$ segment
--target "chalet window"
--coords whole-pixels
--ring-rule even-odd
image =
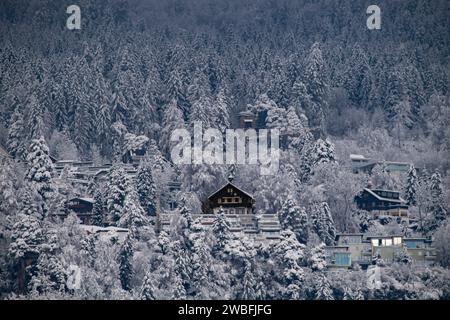
[[[376,247],[376,245],[377,247],[379,243],[378,240],[380,239],[372,239],[371,242],[372,242],[372,246]]]
[[[393,244],[396,245],[401,245],[402,241],[402,238],[400,237],[394,237],[393,240]]]
[[[228,193],[232,193],[233,191],[233,189],[232,188],[228,188],[227,191]]]
[[[393,243],[392,239],[383,239],[382,241],[382,245],[385,246],[392,246],[392,241]]]
[[[218,200],[218,203],[222,203],[222,199],[220,197]]]

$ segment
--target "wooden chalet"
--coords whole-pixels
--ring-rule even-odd
[[[355,201],[359,209],[368,211],[372,213],[376,216],[386,215],[399,217],[404,218],[408,218],[408,206],[405,200],[400,197],[400,193],[396,191],[377,189],[364,188],[355,198]]]
[[[220,210],[222,208],[225,214],[253,214],[255,201],[253,196],[236,186],[230,181],[209,196],[204,206],[204,212],[217,214]]]
[[[75,213],[81,221],[83,225],[84,224],[89,225],[91,221],[92,212],[93,206],[95,202],[94,199],[90,198],[77,197],[69,200],[66,204],[66,215],[71,211]]]

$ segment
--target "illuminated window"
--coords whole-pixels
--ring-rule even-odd
[[[385,246],[392,246],[392,239],[383,239],[382,243],[384,247]]]
[[[393,240],[393,244],[396,245],[400,245],[402,242],[402,238],[400,237],[394,237]]]
[[[372,246],[378,246],[378,239],[372,239],[371,242],[372,242]]]

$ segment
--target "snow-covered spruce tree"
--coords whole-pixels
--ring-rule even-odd
[[[450,268],[450,224],[448,219],[434,234],[434,241],[433,245],[436,251],[436,260],[442,267],[446,268]]]
[[[12,269],[15,273],[12,278],[16,280],[16,286],[19,292],[25,292],[30,279],[29,271],[33,271],[35,268],[38,257],[39,257],[41,245],[45,239],[41,224],[41,222],[34,216],[20,213],[17,217],[17,221],[13,226],[11,233],[11,242],[8,249],[8,253]]]
[[[309,179],[314,173],[315,168],[323,164],[336,162],[334,151],[334,145],[327,139],[323,140],[319,139],[312,144],[311,142],[307,143],[303,149],[301,154],[300,169],[301,174],[300,174],[302,182],[308,181]]]
[[[189,252],[192,268],[191,281],[192,279],[192,288],[193,294],[197,297],[204,298],[209,296],[208,288],[211,284],[208,277],[212,258],[211,258],[208,245],[205,240],[206,236],[205,231],[200,219],[199,217],[193,223],[189,237],[190,242],[192,245]]]
[[[330,284],[325,274],[318,274],[316,277],[316,284],[314,289],[315,291],[315,299],[320,300],[334,300],[333,292],[331,288]]]
[[[322,164],[326,163],[335,162],[336,161],[334,149],[334,144],[327,139],[323,140],[322,139],[318,139],[315,143],[313,148],[314,152],[312,158],[313,156],[313,167]]]
[[[127,186],[127,188],[122,210],[120,214],[120,218],[118,222],[118,226],[128,228],[134,232],[137,237],[139,228],[149,224],[148,217],[140,205],[138,197],[134,187],[130,182]]]
[[[110,170],[108,176],[108,184],[105,191],[106,206],[108,217],[108,223],[114,225],[117,223],[120,218],[123,211],[124,204],[126,193],[128,186],[129,182],[125,172],[123,168],[119,165],[114,165]]]
[[[214,104],[215,108],[213,109],[215,112],[215,128],[218,128],[221,132],[225,132],[225,130],[230,128],[230,116],[229,112],[230,104],[227,97],[227,93],[225,89],[221,88],[218,93],[215,99]]]
[[[326,262],[325,249],[324,251],[325,244],[321,244],[312,248],[309,253],[308,260],[308,264],[314,272],[315,271],[322,271],[326,268],[327,264]]]
[[[429,186],[431,198],[430,205],[429,209],[430,215],[427,220],[427,226],[426,228],[428,232],[432,232],[438,228],[447,217],[447,212],[444,206],[444,200],[442,186],[442,179],[440,173],[436,171],[431,177]]]
[[[49,156],[49,150],[43,136],[32,140],[26,159],[28,164],[28,169],[26,173],[26,179],[31,182],[42,197],[44,201],[48,201],[51,198],[54,191],[53,178],[52,178],[54,170],[53,164]]]
[[[99,188],[94,191],[94,202],[92,212],[92,218],[91,223],[94,225],[99,226],[103,226],[106,220],[106,212],[105,207],[104,198],[102,190]]]
[[[48,225],[47,224],[45,234],[45,242],[40,245],[40,253],[37,262],[35,272],[28,285],[30,293],[37,296],[51,294],[63,294],[65,289],[66,281],[66,269],[59,256],[60,250],[56,233],[52,226]]]
[[[157,199],[155,183],[153,177],[151,164],[147,160],[142,160],[139,165],[137,172],[136,183],[136,187],[138,194],[140,203],[142,207],[145,211],[148,216],[155,216],[156,212],[156,203]]]
[[[24,135],[25,131],[23,115],[17,107],[12,116],[10,126],[8,130],[7,149],[10,154],[13,158],[19,159],[23,159],[26,151],[26,148],[24,144],[25,139]]]
[[[15,210],[18,206],[18,202],[15,183],[16,178],[13,172],[12,163],[8,161],[4,161],[0,160],[0,213],[4,215],[11,215]]]
[[[171,298],[173,300],[181,300],[186,299],[187,295],[186,290],[183,284],[183,281],[181,277],[182,276],[176,275],[174,281],[174,285]]]
[[[189,236],[193,223],[194,223],[190,209],[187,206],[187,198],[186,200],[187,195],[183,193],[180,196],[178,207],[179,212],[180,216],[180,223],[179,227],[180,229],[181,235],[184,240],[189,240]],[[186,245],[186,241],[185,242]]]
[[[311,98],[310,104],[304,106],[306,112],[312,128],[318,130],[318,132],[323,132],[324,118],[324,110],[326,110],[327,105],[326,98],[328,87],[325,70],[325,64],[319,44],[316,41],[312,46],[305,62],[305,70],[303,76],[303,82],[307,85],[308,91],[307,91]]]
[[[177,278],[181,279],[183,288],[187,294],[191,294],[191,286],[192,278],[191,280],[192,270],[191,257],[186,250],[183,243],[178,240],[173,243],[172,248],[172,256],[174,263],[174,273]]]
[[[38,99],[35,94],[32,94],[27,101],[26,110],[28,110],[26,122],[27,134],[27,139],[40,139],[44,133],[44,119],[45,107],[40,104]]]
[[[275,273],[278,281],[282,286],[281,291],[281,297],[285,299],[299,299],[301,286],[304,279],[304,272],[301,266],[305,256],[305,246],[299,243],[294,233],[288,230],[289,231],[282,231],[280,235],[281,237],[280,241],[275,244],[273,250],[273,258],[276,263],[276,269]]]
[[[314,230],[322,241],[327,245],[333,245],[335,241],[336,229],[331,214],[330,208],[326,202],[322,202],[320,203],[316,203],[312,205],[311,211],[311,215],[312,225]]]
[[[414,166],[415,165],[410,165],[409,171],[408,172],[406,185],[405,192],[405,198],[408,204],[408,205],[415,206],[417,203],[416,198],[416,194],[418,186],[418,183],[417,172]]]
[[[126,237],[122,245],[118,254],[119,272],[119,277],[122,289],[129,291],[131,290],[131,280],[133,273],[133,267],[132,263],[134,252],[134,243],[135,241],[132,232],[129,232]]]
[[[163,126],[161,132],[161,137],[160,142],[161,150],[166,156],[170,155],[172,148],[177,142],[171,142],[170,140],[172,132],[177,129],[181,129],[185,128],[185,123],[183,117],[183,113],[177,105],[176,100],[171,100],[169,104],[165,106],[163,117]]]
[[[303,244],[307,244],[309,230],[308,229],[308,218],[306,213],[304,209],[297,206],[293,198],[290,195],[283,205],[278,215],[283,229],[293,231],[296,236],[298,241]]]
[[[155,284],[155,280],[153,275],[150,271],[146,273],[141,289],[139,296],[140,300],[155,300],[156,298],[155,293],[156,289]]]
[[[223,255],[225,246],[231,241],[234,237],[232,233],[229,229],[223,209],[221,208],[214,220],[211,230],[214,243],[212,247],[212,255],[215,257],[219,257]]]
[[[253,300],[256,298],[256,294],[255,289],[257,284],[255,279],[253,275],[252,265],[251,261],[245,260],[244,262],[242,284],[242,291],[240,297],[240,299],[247,300]]]
[[[42,201],[42,197],[38,193],[34,187],[34,184],[26,183],[20,191],[21,191],[19,199],[20,199],[19,212],[26,215],[30,215],[40,220],[42,220],[44,216],[43,209]]]

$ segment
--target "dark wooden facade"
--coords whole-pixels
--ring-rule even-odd
[[[66,210],[67,214],[70,212],[74,212],[78,217],[81,220],[82,224],[90,224],[91,222],[92,211],[94,203],[94,200],[90,198],[80,198],[76,197],[78,198],[73,198],[69,200],[66,204]]]
[[[380,214],[386,214],[398,216],[408,216],[408,206],[405,201],[400,197],[400,193],[396,191],[364,188],[355,198],[355,201],[359,209],[374,212]]]
[[[208,198],[204,205],[203,211],[206,213],[218,213],[221,207],[224,209],[225,214],[253,214],[254,202],[255,204],[254,198],[248,193],[239,188],[230,182],[229,182],[208,197]]]

